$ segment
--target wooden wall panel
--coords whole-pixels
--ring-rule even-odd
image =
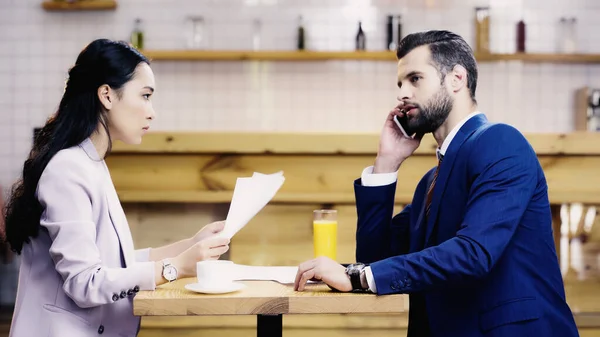
[[[267,205],[264,209],[233,237],[227,258],[239,264],[256,265],[279,265],[294,266],[313,257],[313,237],[312,222],[313,210],[324,208],[319,204],[293,205],[276,203]],[[225,219],[228,209],[228,205],[160,204],[156,205],[138,204],[124,204],[125,209],[136,248],[154,247],[171,243],[192,236],[205,225],[211,222]],[[349,263],[355,261],[355,237],[357,217],[355,207],[347,205],[327,205],[338,210],[338,262]],[[397,204],[396,211],[400,211],[403,207]]]
[[[150,133],[141,146],[128,146],[117,143],[107,162],[131,226],[136,247],[155,246],[172,242],[192,235],[207,223],[225,218],[237,178],[257,172],[270,173],[283,170],[287,181],[273,200],[233,238],[229,254],[225,257],[241,264],[260,265],[295,265],[314,256],[312,244],[312,210],[331,206],[339,211],[338,262],[354,262],[356,215],[352,182],[359,176],[363,168],[373,163],[377,151],[378,135],[369,134]],[[536,152],[548,179],[550,199],[554,205],[577,202],[600,205],[600,177],[595,173],[600,165],[600,134],[587,133],[526,135]],[[403,336],[406,332],[406,316],[320,315],[300,315],[284,317],[285,336],[315,335],[334,336],[346,335]],[[178,336],[254,336],[256,318],[251,316],[232,317],[155,317],[143,319],[140,336],[150,337],[171,334]],[[435,165],[435,143],[428,135],[415,154],[404,163],[399,171],[395,214],[401,210],[400,204],[410,202],[415,186],[424,173]],[[593,311],[597,306],[597,282],[584,286],[566,286],[567,298],[575,310]],[[596,316],[577,315],[582,337],[600,336]]]
[[[134,156],[122,155],[113,155],[107,160],[116,189],[122,202],[174,202],[229,203],[238,177],[251,176],[253,172],[272,173],[282,170],[287,180],[273,200],[290,203],[354,203],[353,181],[360,176],[362,170],[373,163],[373,156],[274,155],[156,155],[143,154]],[[539,160],[544,170],[549,187],[549,195],[552,203],[578,202],[596,204],[600,204],[600,194],[598,190],[600,178],[595,172],[600,165],[600,156],[540,156]],[[417,184],[424,174],[436,164],[434,156],[415,156],[408,159],[399,170],[396,197],[396,201],[400,203],[410,202]]]
[[[211,153],[215,154],[226,153],[237,153],[258,154],[262,153],[285,154],[334,154],[338,155],[359,154],[365,154],[376,155],[380,134],[374,133],[292,132],[153,132],[145,136],[142,145],[127,145],[116,141],[113,147],[113,153]],[[596,132],[573,132],[568,134],[560,133],[528,133],[524,135],[537,153],[544,155],[600,155],[600,134]],[[431,134],[426,134],[421,143],[415,154],[434,154],[437,146]]]
[[[225,220],[227,209],[224,205],[202,204],[184,204],[180,203],[176,204],[171,203],[166,204],[123,203],[123,207],[132,232],[135,248],[156,247],[172,243],[179,240],[191,237],[204,226],[214,221]]]

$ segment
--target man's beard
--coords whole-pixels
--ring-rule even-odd
[[[417,105],[419,112],[415,117],[408,119],[408,125],[411,131],[424,134],[427,133],[431,133],[438,129],[445,121],[453,107],[453,99],[442,86],[437,93],[423,106]]]

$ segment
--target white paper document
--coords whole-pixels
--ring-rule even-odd
[[[264,174],[255,172],[252,177],[242,177],[237,179],[230,207],[227,215],[225,227],[220,234],[230,239],[250,221],[261,210],[269,203],[283,184],[285,180],[283,172],[279,172],[272,174]]]
[[[288,266],[258,266],[236,265],[235,268],[235,279],[240,281],[247,280],[245,281],[254,280],[275,281],[284,284],[294,284],[297,273],[298,267]]]

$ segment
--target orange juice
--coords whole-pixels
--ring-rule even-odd
[[[315,257],[324,256],[328,257],[336,261],[337,255],[337,220],[313,220],[313,228],[314,236],[313,240],[314,246],[314,251]]]

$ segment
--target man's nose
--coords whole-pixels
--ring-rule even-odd
[[[409,100],[412,96],[412,91],[410,88],[410,86],[404,85],[406,86],[402,86],[399,90],[398,100],[401,101]]]

